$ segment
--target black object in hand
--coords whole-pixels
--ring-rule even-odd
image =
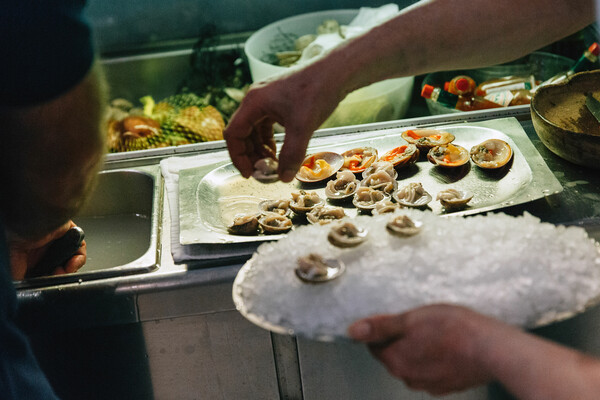
[[[71,228],[61,237],[53,241],[48,248],[44,255],[34,267],[28,269],[25,278],[32,278],[42,276],[50,275],[57,267],[62,266],[77,252],[81,245],[85,235],[83,230],[79,227],[76,226]]]

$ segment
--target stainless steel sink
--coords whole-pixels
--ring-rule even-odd
[[[87,263],[77,273],[59,276],[40,277],[16,282],[17,287],[43,286],[149,272],[159,267],[159,234],[162,204],[162,184],[158,166],[133,168],[100,172],[95,190],[86,205],[73,220],[84,230],[87,247]]]

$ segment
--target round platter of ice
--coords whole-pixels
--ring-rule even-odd
[[[360,216],[324,225],[303,226],[275,242],[263,243],[238,273],[233,286],[233,299],[238,310],[250,321],[268,330],[320,340],[335,340],[346,338],[347,327],[357,319],[375,314],[398,313],[423,305],[442,302],[463,305],[511,324],[527,328],[537,327],[570,317],[597,303],[600,296],[600,246],[582,228],[574,226],[567,227],[544,223],[530,214],[514,217],[502,213],[462,217],[443,218],[426,211],[403,209],[394,213],[375,216]],[[336,229],[337,240],[332,240],[332,229]],[[348,240],[340,239],[338,234],[347,236]]]

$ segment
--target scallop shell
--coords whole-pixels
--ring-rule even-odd
[[[330,230],[327,237],[329,242],[336,247],[345,248],[355,247],[361,244],[366,240],[367,234],[367,230],[359,228],[351,222],[341,222],[334,224]]]
[[[432,164],[448,168],[459,167],[464,165],[469,162],[469,152],[464,147],[453,144],[434,146],[427,154],[427,158]]]
[[[470,153],[471,158],[475,164],[484,169],[495,169],[503,167],[511,160],[513,153],[511,146],[505,141],[498,139],[490,139],[472,147]]]
[[[351,171],[355,173],[361,173],[373,163],[377,160],[378,154],[377,149],[370,147],[359,147],[347,151],[341,154],[344,158],[343,168]]]
[[[341,207],[328,206],[322,205],[314,207],[311,211],[307,213],[306,217],[309,223],[313,224],[317,224],[324,225],[343,218],[346,217],[345,210]]]
[[[265,233],[270,234],[279,234],[288,232],[293,226],[292,222],[289,218],[276,213],[270,212],[272,213],[266,213],[260,216],[258,222],[261,227]]]
[[[418,159],[420,154],[419,150],[415,144],[409,143],[409,144],[400,146],[388,151],[382,155],[379,159],[379,161],[387,161],[392,163],[395,168],[399,168],[414,164]]]
[[[448,189],[441,191],[437,194],[436,198],[446,210],[451,211],[458,210],[464,208],[467,204],[473,197],[472,193],[468,191],[453,189]]]
[[[410,129],[402,133],[402,137],[410,144],[415,144],[419,150],[427,152],[430,149],[436,146],[449,144],[455,139],[454,135],[448,132],[447,132],[429,128],[425,129]]]
[[[296,175],[296,179],[302,182],[309,183],[319,182],[327,179],[334,175],[344,165],[344,157],[338,153],[332,152],[319,152],[306,157],[300,169]]]
[[[335,180],[330,180],[325,187],[325,194],[328,199],[333,200],[344,200],[353,196],[357,189],[360,183],[355,174],[348,170],[338,171]]]
[[[432,196],[424,189],[421,183],[415,183],[413,182],[395,191],[392,196],[396,202],[403,206],[410,207],[418,208],[425,207],[432,200]]]
[[[357,191],[354,196],[353,201],[354,206],[360,210],[369,211],[375,208],[377,202],[390,199],[390,195],[382,191],[374,189],[370,187],[359,187]]]
[[[303,190],[298,191],[300,192],[292,192],[292,200],[290,203],[290,207],[294,212],[298,214],[303,215],[309,212],[316,206],[324,204],[324,200],[320,198],[316,192],[307,192]]]

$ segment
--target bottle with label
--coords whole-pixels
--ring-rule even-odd
[[[490,94],[498,92],[503,92],[515,90],[531,90],[536,88],[536,81],[534,75],[528,76],[509,76],[491,79],[483,82],[475,88],[475,95],[484,97]]]
[[[444,90],[438,87],[435,87],[425,84],[422,89],[421,96],[444,105],[451,108],[455,108],[462,111],[470,111],[502,107],[503,106],[488,100],[482,97],[473,95],[469,96],[459,96]]]
[[[532,95],[532,91],[528,89],[512,89],[514,90],[495,91],[488,94],[483,97],[488,100],[506,107],[510,106],[531,104]]]
[[[444,90],[445,90],[456,95],[468,95],[473,93],[476,87],[476,83],[471,77],[464,75],[458,75],[453,78],[449,81],[444,83]]]
[[[563,82],[567,80],[576,73],[592,69],[596,66],[597,61],[600,54],[600,45],[595,41],[583,54],[577,62],[568,70],[564,72],[560,73],[545,81],[541,84],[539,86],[558,83]]]

